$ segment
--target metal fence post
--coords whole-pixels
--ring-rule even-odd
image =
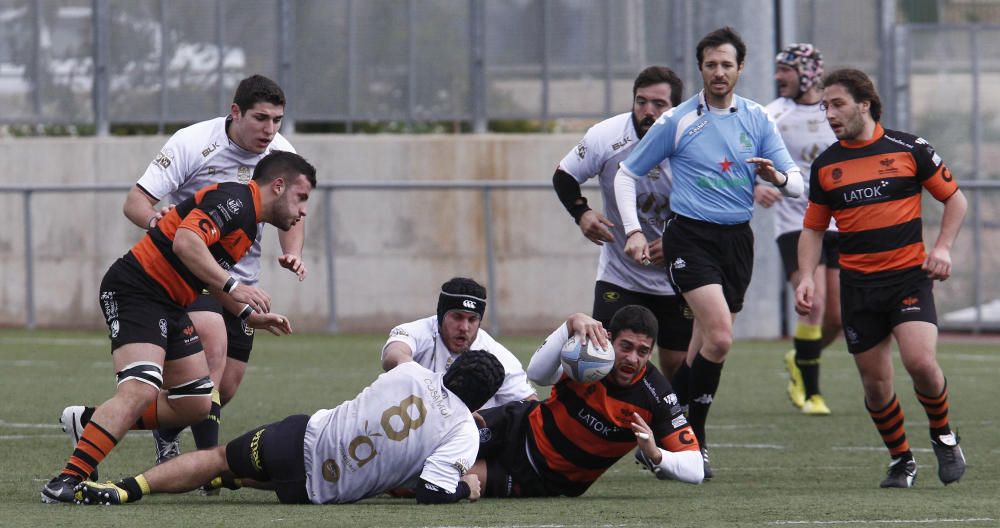
[[[323,195],[324,213],[324,230],[326,241],[325,259],[327,276],[327,299],[328,303],[327,328],[327,332],[334,333],[338,332],[336,301],[335,272],[334,254],[335,238],[333,219],[332,203],[333,189],[326,189]]]
[[[972,76],[972,92],[971,97],[972,169],[974,178],[979,179],[981,169],[981,159],[982,127],[979,117],[981,115],[980,85],[981,64],[978,51],[978,25],[973,25],[969,33],[970,41]],[[982,258],[981,251],[974,251],[974,268],[973,284],[975,315],[975,321],[973,327],[973,332],[978,333],[982,330],[983,320],[982,306],[984,302],[982,288]],[[982,241],[982,231],[983,227],[980,191],[973,193],[972,200],[973,220],[973,248],[980,248]]]
[[[215,9],[215,20],[216,44],[218,53],[217,68],[217,93],[218,107],[220,111],[227,111],[229,99],[226,92],[224,84],[224,70],[225,40],[224,36],[225,30],[225,19],[224,0],[216,0]]]
[[[108,0],[93,0],[94,40],[93,48],[94,58],[93,98],[95,127],[96,136],[107,136],[110,131],[108,106],[109,102],[108,74],[109,36],[109,17]]]
[[[542,132],[546,131],[549,118],[549,106],[550,72],[549,64],[550,32],[551,8],[549,0],[542,0],[542,57],[541,72],[542,76],[541,105],[540,128]]]
[[[499,306],[499,289],[496,279],[492,204],[492,190],[491,186],[485,186],[482,191],[485,250],[486,256],[488,289],[492,314],[490,318],[490,333],[496,336],[500,333],[499,317],[501,313]]]
[[[279,33],[278,76],[280,85],[285,93],[287,101],[294,101],[286,105],[282,124],[286,133],[295,133],[295,110],[300,99],[296,93],[296,87],[294,83],[294,67],[295,3],[289,0],[281,0],[278,7],[279,24]]]
[[[613,49],[612,42],[612,7],[611,0],[605,0],[603,3],[604,20],[603,29],[604,51],[603,64],[605,77],[604,82],[605,91],[604,98],[604,115],[612,115],[612,105],[613,107],[612,92],[613,88],[612,83],[613,76],[611,50]]]
[[[32,190],[25,190],[22,195],[23,201],[24,234],[25,254],[25,270],[26,282],[25,286],[26,314],[26,325],[28,329],[34,329],[36,325],[35,310],[34,285],[34,264],[31,204]]]
[[[485,6],[483,0],[469,0],[470,4],[470,97],[472,125],[473,132],[479,134],[487,132],[488,126],[486,107],[485,52]]]
[[[879,46],[882,51],[879,55],[877,91],[882,95],[883,107],[888,115],[882,115],[882,121],[890,124],[893,128],[898,127],[896,120],[895,90],[896,84],[894,77],[894,66],[896,59],[894,55],[897,51],[894,45],[893,37],[893,27],[895,26],[896,8],[896,0],[880,0],[878,11],[878,27],[877,31]]]
[[[416,2],[413,0],[408,1],[407,20],[408,42],[407,69],[407,109],[406,113],[407,125],[407,131],[413,133],[415,124],[416,90],[416,72],[417,68],[416,63]]]
[[[347,133],[353,133],[353,119],[355,114],[356,98],[354,87],[354,80],[357,70],[355,47],[354,39],[355,40],[353,0],[347,0],[345,16],[347,20],[346,31],[346,48],[345,52],[347,56],[346,89],[347,111],[347,120],[345,128]]]
[[[159,64],[160,86],[158,127],[157,128],[158,134],[164,134],[166,127],[168,107],[167,53],[167,38],[168,30],[166,26],[166,0],[160,0],[158,8],[160,31],[160,51]]]

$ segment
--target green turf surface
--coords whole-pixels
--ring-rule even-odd
[[[271,493],[252,490],[224,491],[218,498],[190,494],[148,497],[138,504],[116,507],[51,506],[40,503],[38,490],[63,466],[71,447],[56,422],[65,405],[101,402],[111,394],[114,382],[106,338],[100,333],[0,331],[0,526],[165,526],[379,526],[383,527],[462,526],[578,527],[603,526],[1000,526],[1000,428],[996,420],[1000,363],[996,343],[941,345],[938,357],[949,379],[953,425],[958,427],[970,466],[962,482],[945,488],[938,480],[926,426],[927,421],[897,361],[896,385],[906,416],[910,441],[920,466],[916,489],[879,490],[888,457],[864,409],[858,375],[841,342],[823,356],[822,388],[833,415],[811,418],[798,414],[785,397],[782,355],[789,345],[775,342],[737,342],[724,371],[721,387],[710,415],[708,433],[716,479],[699,486],[657,481],[626,457],[580,498],[500,500],[488,499],[445,506],[418,506],[409,499],[378,498],[341,506],[281,506]],[[378,374],[378,356],[383,336],[296,336],[280,338],[259,336],[246,378],[236,399],[224,409],[221,438],[228,440],[252,427],[294,414],[333,406],[354,395]],[[102,479],[130,476],[143,470],[154,460],[149,433],[134,433],[125,438],[101,467]],[[540,339],[520,338],[503,340],[525,362]],[[191,449],[194,441],[185,431],[181,447]]]

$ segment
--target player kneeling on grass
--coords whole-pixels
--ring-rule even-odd
[[[481,427],[479,458],[472,469],[483,486],[483,495],[491,497],[580,496],[609,468],[638,444],[636,460],[660,478],[696,484],[703,481],[704,469],[698,443],[666,378],[649,361],[657,331],[657,319],[643,306],[631,305],[619,309],[610,321],[610,337],[616,358],[612,371],[601,380],[589,383],[576,382],[563,372],[560,351],[570,335],[580,336],[603,348],[607,346],[607,332],[599,322],[581,313],[575,314],[549,336],[534,354],[527,369],[528,377],[537,384],[553,385],[551,396],[545,402],[525,401],[479,411],[486,426]]]
[[[156,429],[160,427],[182,427],[203,421],[211,410],[213,385],[197,331],[185,310],[204,288],[251,326],[284,335],[292,331],[287,317],[270,312],[270,296],[261,289],[240,283],[227,272],[248,252],[263,222],[287,231],[306,215],[308,198],[316,183],[315,168],[297,154],[278,151],[260,160],[252,181],[246,184],[231,182],[206,186],[168,212],[130,251],[112,265],[102,280],[99,299],[110,332],[113,366],[118,380],[114,396],[97,407],[67,406],[60,420],[75,446],[63,470],[41,489],[41,500],[47,504],[73,502],[75,486],[86,478],[96,478],[97,467],[130,429]]]
[[[477,475],[467,472],[478,450],[478,433],[471,413],[494,395],[504,378],[504,369],[498,359],[487,351],[475,350],[462,353],[445,373],[435,373],[413,362],[406,362],[383,374],[353,399],[331,409],[321,410],[312,415],[296,415],[254,429],[223,446],[182,454],[137,476],[114,483],[82,482],[76,489],[76,502],[86,504],[119,504],[136,501],[150,493],[178,493],[193,490],[207,483],[232,488],[243,486],[274,490],[282,503],[347,503],[370,497],[419,479],[415,492],[418,503],[452,503],[467,497],[472,502],[481,496]]]

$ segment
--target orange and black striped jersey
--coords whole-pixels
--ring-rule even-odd
[[[580,383],[564,375],[553,387],[549,398],[530,412],[528,420],[530,432],[527,436],[527,448],[532,464],[544,479],[566,496],[579,496],[609,468],[638,445],[631,429],[632,413],[638,413],[651,428],[660,447],[673,452],[699,449],[698,442],[668,381],[653,365],[649,364],[631,386],[621,387],[608,382],[607,378],[595,383]]]
[[[189,305],[206,286],[193,274],[173,251],[172,244],[178,229],[189,229],[198,235],[205,243],[217,263],[227,271],[247,253],[256,238],[261,206],[259,189],[255,181],[248,184],[233,182],[220,183],[204,187],[196,192],[194,196],[180,203],[173,209],[128,252],[138,263],[146,274],[162,287],[173,301],[182,306]]]
[[[921,192],[924,187],[939,201],[945,201],[959,189],[954,177],[930,144],[920,137],[897,131],[885,130],[877,123],[873,137],[866,141],[841,141],[832,145],[813,162],[810,178],[809,203],[803,223],[805,228],[825,232],[832,214],[840,231],[839,241],[840,261],[843,280],[854,283],[892,282],[907,272],[919,268],[926,257],[922,234],[921,207]]]

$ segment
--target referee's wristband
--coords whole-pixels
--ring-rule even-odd
[[[222,288],[222,291],[227,294],[231,294],[240,283],[233,277],[231,275]]]
[[[238,315],[241,320],[247,320],[254,311],[252,307],[247,303]]]
[[[787,186],[789,179],[788,175],[779,171],[777,171],[777,172],[785,177],[785,179],[783,183],[779,185],[777,184],[773,184],[778,188],[783,188]]]

